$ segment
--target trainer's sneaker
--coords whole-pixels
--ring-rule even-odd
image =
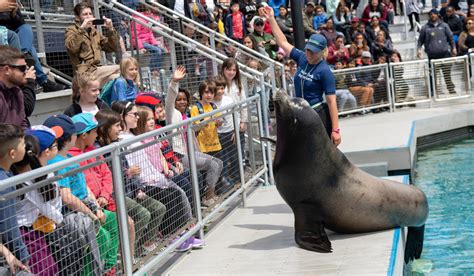
[[[186,241],[179,245],[175,250],[177,252],[186,252],[190,250],[191,248],[192,250],[192,244],[187,241],[189,240],[186,240]]]
[[[192,247],[192,249],[202,249],[204,244],[204,241],[200,239],[193,237],[192,237],[187,240],[187,241]]]

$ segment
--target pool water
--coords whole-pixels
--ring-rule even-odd
[[[431,263],[430,275],[450,275],[454,274],[473,275],[474,271],[474,137],[462,141],[431,148],[419,152],[416,167],[416,174],[415,185],[421,188],[427,195],[430,210],[425,232],[424,248],[421,258]]]

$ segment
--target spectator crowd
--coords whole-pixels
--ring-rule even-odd
[[[239,62],[259,71],[266,65],[229,45],[218,45],[221,52],[229,56],[222,64],[217,76],[213,76],[212,62],[189,47],[176,45],[177,68],[172,72],[165,98],[144,90],[140,80],[141,66],[135,58],[123,54],[132,48],[150,54],[149,67],[152,75],[159,76],[164,66],[163,56],[171,50],[163,38],[141,24],[135,23],[125,27],[119,16],[105,12],[102,20],[96,21],[91,3],[81,2],[74,7],[75,22],[66,29],[64,43],[73,68],[72,101],[62,114],[51,115],[40,125],[31,126],[28,117],[33,113],[37,91],[49,92],[63,90],[67,86],[54,82],[44,70],[33,43],[33,32],[15,1],[0,0],[0,180],[89,152],[117,141],[125,141],[139,135],[240,102],[257,90],[250,84],[246,92],[239,69]],[[0,201],[0,253],[5,259],[0,274],[21,270],[38,275],[115,275],[118,261],[119,243],[113,180],[109,156],[99,156],[61,169],[54,174],[49,174],[0,191],[2,197],[32,185],[40,187]],[[194,123],[195,135],[189,138],[182,129],[172,134],[173,138],[162,136],[131,144],[121,158],[130,243],[134,265],[145,255],[155,252],[166,236],[177,239],[188,230],[196,214],[194,207],[195,198],[191,184],[189,155],[194,154],[201,184],[200,191],[202,208],[212,208],[226,193],[240,186],[237,139],[245,146],[244,135],[248,126],[247,109],[241,109],[235,126],[232,115],[208,117]],[[371,0],[357,17],[358,1],[309,1],[301,12],[306,39],[317,32],[327,39],[328,49],[325,58],[334,70],[403,61],[394,47],[389,30],[398,11],[397,2]],[[163,5],[196,21],[261,54],[284,64],[289,90],[298,67],[277,44],[264,14],[264,9],[273,8],[277,22],[288,41],[293,42],[293,27],[290,8],[276,1],[256,3],[252,0],[212,1],[161,1]],[[422,56],[422,45],[430,60],[469,53],[474,49],[474,4],[464,10],[451,0],[441,10],[431,9],[429,22],[419,30],[412,20],[419,21],[421,2],[405,1],[413,31],[420,31],[417,55]],[[339,110],[369,106],[376,101],[387,102],[386,79],[382,70],[360,70],[352,74],[336,74],[336,93]],[[170,25],[167,18],[137,1],[121,0],[124,4],[137,10],[142,16],[132,15],[139,21],[147,23],[143,16]],[[210,45],[207,36],[197,33],[194,25],[185,24],[179,28],[185,36],[204,45]],[[200,239],[191,236],[176,249],[183,252],[204,246]],[[441,67],[449,93],[456,93],[448,68]],[[102,64],[102,52],[115,54],[117,64]],[[188,152],[188,138],[195,144],[195,152]],[[132,29],[130,44],[125,40],[128,26]],[[101,33],[97,25],[103,25]]]

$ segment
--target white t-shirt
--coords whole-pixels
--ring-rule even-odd
[[[94,116],[96,115],[99,110],[98,106],[94,104],[93,106],[89,108],[82,106],[81,107],[82,113],[90,113]]]
[[[224,116],[223,119],[223,125],[219,126],[217,130],[218,133],[228,133],[233,131],[234,129],[233,118],[232,113],[228,113],[228,115]],[[224,95],[223,94],[221,101],[217,101],[215,100],[213,101],[216,105],[219,108],[232,105],[234,101],[231,97]]]

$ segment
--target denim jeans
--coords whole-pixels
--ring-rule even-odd
[[[150,69],[152,70],[157,69],[158,71],[161,67],[163,56],[164,51],[161,47],[153,45],[147,43],[143,43],[144,48],[151,53]]]
[[[47,77],[43,70],[41,65],[35,48],[33,45],[33,37],[34,39],[32,28],[29,24],[23,24],[15,30],[19,38],[20,42],[21,50],[24,52],[30,52],[35,61],[35,66],[34,66],[36,73],[37,83],[42,84],[47,81]]]

